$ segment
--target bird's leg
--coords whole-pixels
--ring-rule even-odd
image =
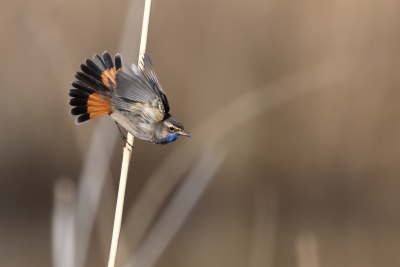
[[[118,122],[114,122],[116,123],[120,133],[120,135],[123,141],[124,141],[130,146],[133,148],[135,147],[129,143],[126,137],[122,132],[119,126]]]

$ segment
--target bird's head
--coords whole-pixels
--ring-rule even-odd
[[[161,144],[161,145],[170,143],[174,141],[181,136],[184,136],[191,137],[191,135],[189,132],[185,131],[183,125],[174,117],[169,114],[168,113],[166,117],[162,122],[160,129],[159,127],[159,132],[157,137],[156,144]]]

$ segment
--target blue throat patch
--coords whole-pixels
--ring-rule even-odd
[[[170,143],[174,141],[179,137],[182,135],[175,133],[171,133],[166,136],[168,143]]]

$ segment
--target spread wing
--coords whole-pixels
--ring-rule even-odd
[[[138,106],[146,105],[146,109],[150,108],[152,109],[153,119],[155,122],[163,120],[165,115],[169,112],[169,105],[165,93],[164,93],[152,67],[150,59],[148,55],[142,58],[140,69],[134,65],[132,65],[132,71],[127,71],[128,68],[123,67],[123,72],[117,72],[115,76],[115,87],[114,94],[112,98],[112,104],[120,110],[133,111]]]
[[[168,101],[166,96],[158,80],[154,70],[152,64],[151,60],[148,54],[145,54],[140,63],[139,69],[140,67],[141,72],[146,79],[152,86],[156,91],[158,91],[161,97],[166,113],[168,113],[170,109]]]

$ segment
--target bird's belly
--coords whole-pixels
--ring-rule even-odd
[[[148,121],[138,114],[133,113],[128,111],[124,111],[114,110],[109,116],[113,119],[135,137],[143,140],[150,141],[154,141],[154,126]]]

